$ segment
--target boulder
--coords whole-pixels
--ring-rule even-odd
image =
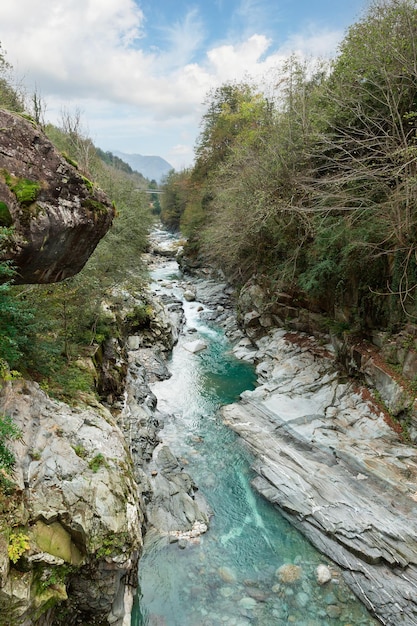
[[[183,295],[185,300],[189,302],[195,301],[196,297],[196,296],[195,292],[189,289],[185,290]]]
[[[73,165],[60,155],[37,124],[19,115],[0,109],[0,226],[13,228],[13,234],[1,251],[0,260],[12,261],[17,270],[15,283],[49,283],[62,280],[79,272],[111,225],[115,212],[112,204],[105,194],[90,181]]]
[[[206,349],[208,345],[201,340],[195,340],[197,341],[189,342],[184,344],[184,348],[188,351],[192,353],[196,353]]]

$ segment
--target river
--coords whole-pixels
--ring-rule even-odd
[[[145,545],[139,568],[140,584],[132,618],[132,626],[242,626],[246,625],[273,626],[292,624],[299,626],[369,626],[377,623],[351,593],[333,566],[284,520],[277,509],[257,494],[251,487],[251,457],[239,438],[224,425],[218,415],[219,406],[235,401],[241,392],[255,387],[255,373],[252,365],[235,359],[222,329],[203,321],[199,313],[199,302],[184,302],[186,323],[168,364],[172,377],[156,383],[151,387],[158,400],[158,409],[166,415],[162,438],[184,465],[208,503],[213,514],[208,532],[192,541],[169,544],[167,538],[150,533],[145,539]],[[173,289],[177,296],[183,293],[178,284],[177,265],[168,261],[152,275],[160,286],[158,291],[168,293]],[[333,572],[333,580],[325,585],[317,584],[316,569],[319,564],[327,564]],[[195,354],[186,349],[187,343],[198,338],[206,342],[207,349]]]

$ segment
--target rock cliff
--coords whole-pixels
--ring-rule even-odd
[[[255,341],[266,334],[273,328],[281,328],[310,333],[327,342],[330,338],[336,350],[336,357],[348,374],[360,379],[376,392],[385,408],[404,430],[411,441],[417,444],[417,324],[408,323],[395,332],[373,328],[366,331],[356,331],[340,319],[332,319],[308,306],[308,302],[300,300],[292,294],[281,292],[271,294],[262,282],[252,278],[241,290],[238,301],[238,314],[240,323],[248,336]]]
[[[62,157],[35,123],[21,116],[4,110],[0,110],[0,226],[13,228],[13,232],[1,254],[0,260],[12,260],[18,271],[15,283],[46,283],[59,281],[75,274],[81,270],[98,243],[110,227],[114,214],[114,208],[105,194],[98,189],[73,166]]]
[[[136,589],[137,565],[142,546],[143,505],[134,473],[132,458],[122,432],[110,411],[92,397],[83,397],[83,403],[76,407],[52,400],[36,383],[22,380],[8,380],[3,367],[0,385],[0,415],[10,416],[23,435],[13,446],[16,458],[15,477],[17,488],[13,493],[0,492],[0,626],[46,626],[64,624],[110,624],[122,626],[130,623],[131,606]],[[38,126],[21,116],[0,109],[0,229],[3,238],[0,261],[11,261],[16,269],[15,283],[48,283],[62,280],[79,272],[113,221],[114,208],[107,196],[57,152]],[[124,379],[122,370],[116,384],[115,398],[122,393]],[[107,370],[103,375],[105,388],[112,372]],[[106,356],[106,363],[111,363],[112,354]]]
[[[9,545],[3,540],[0,547],[0,625],[47,624],[48,611],[57,603],[62,603],[53,624],[86,624],[90,618],[96,623],[124,624],[124,615],[129,614],[135,585],[137,562],[142,543],[141,529],[143,520],[131,460],[122,434],[108,411],[97,403],[95,407],[74,408],[51,399],[34,383],[26,381],[13,381],[5,384],[0,393],[0,412],[11,416],[22,432],[21,441],[15,445],[17,460],[15,475],[19,490],[8,502],[13,530],[9,535]],[[11,547],[17,550],[15,558],[9,560]]]

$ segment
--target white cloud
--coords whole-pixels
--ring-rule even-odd
[[[207,55],[210,62],[213,73],[220,81],[225,81],[232,78],[241,79],[246,74],[258,74],[262,63],[260,59],[267,51],[271,43],[264,35],[253,35],[247,40],[236,45],[224,45],[209,51]]]
[[[47,109],[53,121],[57,121],[60,108],[75,106],[84,112],[93,140],[106,149],[119,149],[123,151],[158,154],[177,163],[182,159],[192,160],[192,150],[205,97],[209,89],[229,80],[261,76],[280,64],[292,48],[303,55],[316,54],[325,55],[336,46],[342,34],[332,32],[316,33],[312,26],[306,35],[296,35],[273,50],[271,38],[258,32],[227,45],[212,46],[202,58],[196,56],[204,41],[204,26],[197,11],[193,9],[162,33],[167,48],[146,47],[146,17],[133,0],[37,0],[35,10],[32,0],[15,0],[0,3],[1,42],[8,59],[25,82],[30,93],[36,87],[47,104]],[[246,9],[254,16],[259,9],[257,0],[243,0]]]
[[[336,30],[318,30],[314,25],[310,25],[305,32],[296,34],[290,37],[283,47],[281,51],[287,55],[293,53],[306,57],[313,56],[311,57],[327,58],[334,55],[338,45],[343,36],[343,32]]]
[[[188,63],[193,54],[198,50],[204,39],[204,26],[197,10],[192,8],[185,16],[183,20],[178,20],[173,24],[163,29],[162,30],[169,45],[169,51],[167,57],[172,64],[177,66]],[[175,50],[175,54],[171,53]]]

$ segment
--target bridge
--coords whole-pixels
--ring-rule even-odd
[[[150,194],[161,194],[165,192],[161,190],[148,189],[145,189],[137,188],[136,191],[137,191]]]

